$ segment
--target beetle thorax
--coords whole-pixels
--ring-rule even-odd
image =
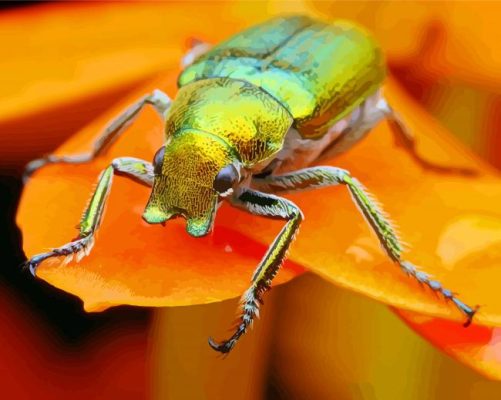
[[[246,82],[225,78],[212,78],[193,82],[185,86],[181,87],[175,100],[167,115],[166,128],[167,137],[174,136],[186,129],[194,129],[206,132],[219,137],[235,149],[240,162],[246,167],[250,167],[270,157],[281,149],[286,134],[292,123],[292,118],[286,109],[271,96],[258,87]]]

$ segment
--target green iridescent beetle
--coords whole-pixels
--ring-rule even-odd
[[[391,225],[360,183],[347,171],[339,168],[309,165],[344,152],[358,142],[382,119],[389,119],[396,134],[403,138],[409,152],[422,166],[440,171],[465,172],[459,169],[435,166],[422,159],[415,151],[414,140],[382,95],[380,89],[385,76],[385,66],[382,51],[366,31],[347,21],[324,23],[305,16],[277,17],[251,28],[212,48],[200,42],[183,58],[184,70],[179,77],[179,90],[174,102],[159,89],[138,101],[108,126],[89,154],[62,157],[51,155],[29,163],[26,175],[48,163],[83,163],[102,154],[146,104],[152,105],[165,121],[165,144],[155,155],[152,163],[129,157],[116,158],[100,175],[98,184],[80,223],[78,239],[32,258],[25,263],[35,275],[39,263],[48,258],[61,255],[81,257],[89,252],[102,217],[114,173],[124,175],[153,188],[143,216],[146,222],[157,225],[179,215],[187,219],[187,232],[196,238],[208,234],[213,227],[217,209],[223,200],[252,214],[286,220],[286,224],[271,245],[253,275],[250,287],[243,295],[239,323],[234,334],[221,344],[208,340],[215,350],[226,353],[232,349],[256,317],[263,293],[268,290],[303,219],[300,209],[291,201],[275,195],[280,192],[311,189],[340,184],[345,185],[387,254],[406,273],[452,302],[467,318],[468,326],[476,310],[460,301],[455,295],[401,257],[401,245]]]

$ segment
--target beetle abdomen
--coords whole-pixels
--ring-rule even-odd
[[[384,61],[381,50],[366,31],[349,22],[341,21],[330,24],[317,21],[310,18],[297,16],[276,18],[243,32],[216,46],[184,71],[179,78],[180,87],[196,80],[221,77],[243,80],[262,88],[280,102],[290,113],[294,119],[294,125],[301,135],[308,138],[322,137],[334,123],[348,114],[378,89],[385,75]]]

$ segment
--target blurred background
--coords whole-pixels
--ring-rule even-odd
[[[21,234],[15,223],[15,212],[22,188],[20,177],[25,162],[56,149],[58,145],[135,88],[179,67],[179,61],[192,37],[215,43],[244,27],[280,13],[305,12],[324,18],[349,18],[366,26],[378,37],[387,55],[390,71],[414,98],[477,154],[496,168],[501,168],[501,135],[496,131],[501,119],[501,30],[498,19],[501,14],[501,2],[324,2],[310,0],[298,2],[243,2],[93,3],[3,2],[0,7],[0,257],[0,392],[5,398],[38,399],[81,398],[162,399],[436,399],[446,397],[461,399],[484,399],[501,397],[501,383],[490,381],[444,355],[406,327],[387,307],[337,288],[308,273],[271,291],[261,320],[236,353],[223,360],[207,350],[206,336],[226,321],[236,306],[236,300],[216,304],[156,310],[121,306],[101,313],[84,314],[80,300],[29,276],[18,268],[24,259]]]

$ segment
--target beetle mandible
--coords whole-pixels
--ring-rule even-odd
[[[441,172],[467,173],[466,170],[435,165],[425,160],[416,152],[414,138],[382,95],[381,88],[385,75],[385,65],[381,49],[365,30],[347,21],[324,23],[305,16],[276,17],[247,30],[212,48],[204,43],[197,43],[183,60],[184,69],[178,80],[179,91],[174,101],[158,89],[142,98],[111,123],[95,143],[91,153],[71,156],[50,155],[27,164],[26,177],[47,163],[83,163],[101,155],[147,104],[152,105],[165,121],[165,143],[154,156],[152,163],[131,157],[116,158],[100,175],[97,186],[80,222],[78,238],[48,252],[34,256],[25,263],[34,275],[39,264],[46,259],[63,255],[81,257],[89,252],[100,224],[114,173],[120,174],[153,188],[142,218],[150,224],[163,223],[178,215],[187,220],[187,233],[196,237],[207,235],[213,227],[218,206],[224,200],[252,214],[286,220],[285,224],[253,274],[251,285],[243,295],[239,323],[233,335],[221,344],[209,339],[210,347],[227,354],[254,321],[264,292],[268,290],[303,219],[302,211],[291,201],[278,196],[280,192],[319,188],[331,185],[345,185],[390,259],[406,273],[452,302],[467,318],[467,326],[477,310],[465,304],[438,282],[401,257],[402,248],[392,226],[362,184],[346,170],[328,166],[309,166],[326,158],[345,152],[358,142],[381,120],[387,119],[411,156],[424,167]]]

